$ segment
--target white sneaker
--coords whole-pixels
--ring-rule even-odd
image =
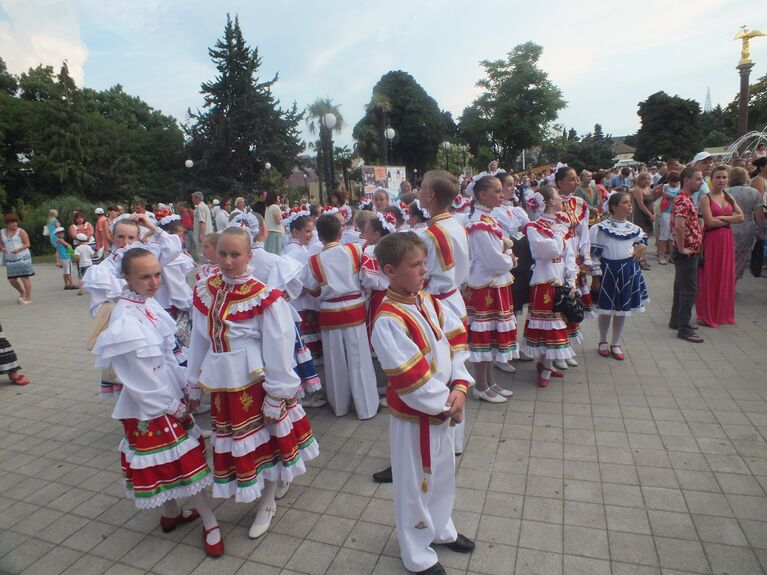
[[[254,539],[258,538],[266,533],[276,512],[276,505],[272,504],[263,508],[258,508],[256,511],[256,515],[248,533],[249,538]]]
[[[557,359],[553,361],[553,363],[554,367],[560,370],[566,370],[568,369],[568,365],[565,360],[559,359]]]
[[[290,487],[290,482],[279,480],[276,488],[275,497],[276,500],[280,500],[287,494]]]
[[[524,353],[520,351],[519,358],[517,358],[521,361],[533,361],[535,358]]]
[[[508,362],[499,361],[495,361],[494,366],[501,371],[507,373],[516,373],[516,368]]]
[[[307,396],[301,399],[300,403],[302,407],[314,408],[318,408],[326,405],[327,401],[318,394],[313,394],[315,395]]]
[[[497,394],[503,397],[509,397],[513,396],[513,391],[508,389],[503,388],[496,383],[495,383],[489,388]]]
[[[487,390],[483,391],[479,390],[475,387],[472,387],[472,395],[475,399],[485,401],[491,403],[505,403],[507,400],[505,396],[499,395],[488,395]]]
[[[576,367],[579,365],[575,358],[569,358],[565,359],[565,361],[566,364],[571,367]]]

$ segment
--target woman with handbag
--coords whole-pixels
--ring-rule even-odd
[[[578,272],[574,254],[565,238],[570,229],[556,217],[562,206],[562,198],[553,186],[544,186],[537,191],[543,199],[545,206],[543,214],[537,219],[526,226],[526,233],[535,264],[530,284],[530,300],[521,352],[538,359],[538,386],[545,389],[551,377],[563,377],[564,373],[554,368],[553,361],[571,359],[574,354],[567,331],[567,325],[562,313],[554,310],[557,288],[568,288],[568,297],[575,297],[575,283]]]
[[[627,220],[634,208],[631,196],[624,192],[614,192],[608,196],[605,212],[610,215],[590,229],[592,269],[592,292],[597,294],[596,308],[600,338],[598,352],[600,356],[623,360],[624,355],[620,346],[620,341],[627,317],[634,312],[643,312],[649,297],[642,273],[641,263],[646,251],[648,239],[647,234],[637,225]],[[612,318],[612,340],[608,345],[607,336]]]

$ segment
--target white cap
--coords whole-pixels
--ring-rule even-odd
[[[82,233],[78,233],[76,236],[76,239],[81,242],[87,242],[88,240],[88,238],[86,234]]]
[[[701,161],[708,159],[711,155],[710,153],[703,151],[696,154],[693,159],[692,162],[694,164]]]
[[[54,232],[55,233],[63,232],[65,231],[63,227],[57,227]]]
[[[104,215],[105,212],[104,211],[102,208],[99,207],[95,209],[95,214],[98,215]]]
[[[221,202],[217,199],[215,199],[212,201],[213,205],[214,205],[218,206],[220,203]]]

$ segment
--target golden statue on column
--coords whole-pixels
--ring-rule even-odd
[[[735,35],[734,40],[742,39],[742,45],[741,58],[738,65],[750,64],[752,63],[750,57],[750,39],[753,38],[763,36],[767,36],[766,34],[758,30],[749,30],[744,24],[739,32]]]

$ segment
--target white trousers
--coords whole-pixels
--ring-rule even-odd
[[[463,422],[457,423],[451,428],[454,434],[453,442],[454,444],[455,454],[462,454],[464,450],[464,432],[465,418]],[[465,408],[464,410],[464,419],[465,417]]]
[[[325,387],[329,403],[336,417],[345,415],[350,412],[352,400],[359,420],[369,419],[376,415],[379,405],[379,397],[377,389],[376,378],[371,356],[369,342],[365,323],[357,326],[330,330],[322,329],[321,334],[324,355]]]
[[[457,532],[451,518],[455,495],[455,464],[453,438],[455,434],[447,421],[440,426],[430,425],[431,474],[427,477],[428,485],[426,493],[422,492],[422,483],[425,476],[420,456],[419,427],[417,423],[405,421],[392,416],[390,420],[390,442],[393,482],[396,530],[404,566],[409,570],[415,572],[427,569],[438,562],[438,556],[430,544],[451,542],[457,540]]]

